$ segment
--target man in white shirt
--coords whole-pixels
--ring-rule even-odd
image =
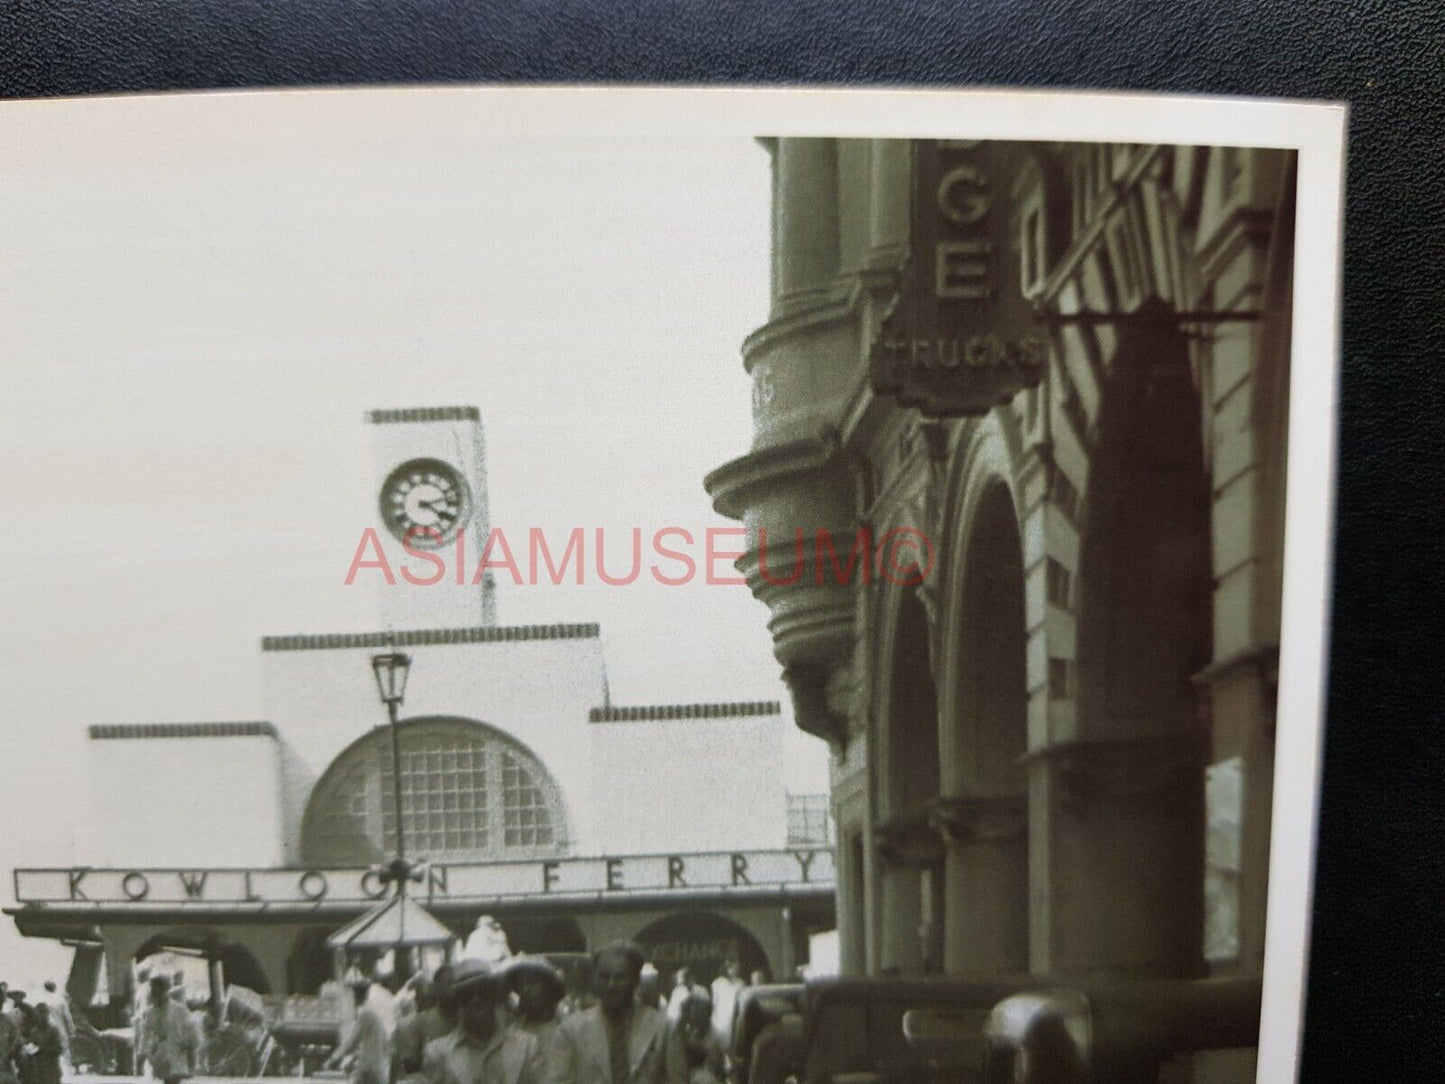
[[[742,976],[741,965],[737,959],[730,958],[725,961],[723,971],[714,980],[711,987],[713,1014],[713,1032],[723,1049],[729,1049],[733,1022],[738,997],[745,986]]]
[[[350,1056],[355,1059],[349,1078],[351,1084],[389,1084],[391,1055],[389,1032],[381,1015],[369,998],[373,984],[365,980],[354,980],[352,986],[356,1009],[356,1015],[347,1038],[328,1060],[327,1068],[335,1068]]]

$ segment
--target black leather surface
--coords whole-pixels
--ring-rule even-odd
[[[1445,1063],[1445,962],[1442,958],[1442,684],[1440,514],[1442,351],[1442,136],[1445,132],[1445,20],[1437,3],[1408,0],[1343,3],[1219,0],[1081,2],[861,3],[625,0],[545,3],[277,0],[170,2],[0,0],[0,93],[12,97],[186,88],[464,80],[1022,85],[1201,92],[1346,100],[1352,107],[1346,243],[1342,440],[1332,669],[1315,934],[1303,1080],[1437,1081]]]

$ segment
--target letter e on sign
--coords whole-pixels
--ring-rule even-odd
[[[988,243],[981,241],[940,241],[936,247],[935,293],[937,297],[948,299],[979,300],[988,298]]]

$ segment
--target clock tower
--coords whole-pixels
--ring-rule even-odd
[[[494,580],[489,572],[480,584],[472,581],[489,533],[484,441],[478,408],[471,406],[371,410],[365,417],[371,428],[376,473],[375,500],[376,533],[396,583],[381,586],[381,616],[386,628],[396,630],[488,626],[496,624]]]

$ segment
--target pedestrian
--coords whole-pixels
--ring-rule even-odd
[[[707,997],[710,1005],[711,1001],[705,988],[696,982],[690,967],[681,967],[674,974],[674,986],[669,996],[667,1010],[668,1019],[675,1024],[681,1019],[683,1005],[691,996],[700,995]]]
[[[393,1080],[421,1072],[425,1047],[428,1043],[449,1034],[456,1026],[455,1013],[444,1014],[439,1004],[439,978],[443,969],[439,969],[436,977],[430,979],[423,977],[413,983],[415,1011],[403,1017],[393,1034]]]
[[[62,1053],[61,1060],[62,1068],[68,1075],[72,1070],[71,1050],[76,1030],[75,1018],[68,991],[60,990],[54,981],[48,980],[44,983],[44,988],[50,1001],[52,1020],[61,1033]]]
[[[688,997],[683,1004],[678,1028],[687,1067],[689,1084],[723,1084],[726,1079],[726,1055],[712,1028],[712,1006],[710,998],[705,994],[695,994]]]
[[[522,1030],[505,1026],[501,1012],[503,988],[499,971],[486,961],[468,958],[454,965],[450,986],[456,1002],[458,1025],[451,1033],[426,1045],[423,1072],[429,1084],[553,1084],[547,1077],[536,1038]]]
[[[665,1011],[666,1005],[666,999],[662,986],[662,977],[654,966],[649,962],[645,962],[639,983],[637,994],[637,998],[643,1005]]]
[[[21,1076],[30,1084],[60,1084],[62,1078],[61,1059],[63,1048],[60,1031],[51,1017],[49,1005],[41,1001],[32,1008],[25,1034],[26,1071]]]
[[[18,1084],[18,1060],[22,1055],[23,1039],[20,1026],[9,1011],[12,1003],[4,983],[0,983],[0,1002],[4,1007],[0,1012],[0,1084]]]
[[[637,994],[645,963],[642,950],[635,944],[618,942],[598,950],[593,957],[593,976],[598,1005],[565,1018],[559,1030],[560,1084],[687,1084],[687,1069],[681,1042],[663,1011],[638,1001]]]
[[[348,1059],[354,1059],[348,1078],[352,1084],[389,1084],[390,1076],[391,1048],[390,1037],[383,1018],[371,999],[372,983],[362,977],[352,981],[355,1016],[346,1038],[326,1062],[326,1068],[336,1068]]]
[[[503,968],[502,979],[504,990],[516,1000],[513,1026],[533,1036],[537,1041],[544,1068],[544,1075],[549,1081],[561,1074],[561,1046],[558,1034],[561,1022],[559,1007],[566,993],[565,979],[544,957],[515,957]]]
[[[435,1026],[440,1029],[438,1037],[450,1033],[458,1025],[458,1012],[455,992],[453,988],[454,969],[452,964],[442,964],[433,975],[433,987],[436,999],[436,1011],[438,1020]]]
[[[173,1084],[193,1075],[201,1038],[186,1007],[170,998],[170,980],[166,975],[157,973],[152,975],[148,984],[147,999],[136,1031],[135,1050],[138,1059],[142,1058],[151,1065],[152,1075],[166,1084]]]
[[[372,970],[368,998],[368,1002],[378,1013],[388,1037],[393,1033],[397,1019],[397,999],[392,987],[395,981],[395,971],[381,969],[380,964]]]
[[[723,970],[713,981],[711,987],[713,1011],[713,1031],[720,1044],[725,1050],[729,1045],[738,998],[745,985],[740,961],[735,957],[729,957],[724,961]]]

